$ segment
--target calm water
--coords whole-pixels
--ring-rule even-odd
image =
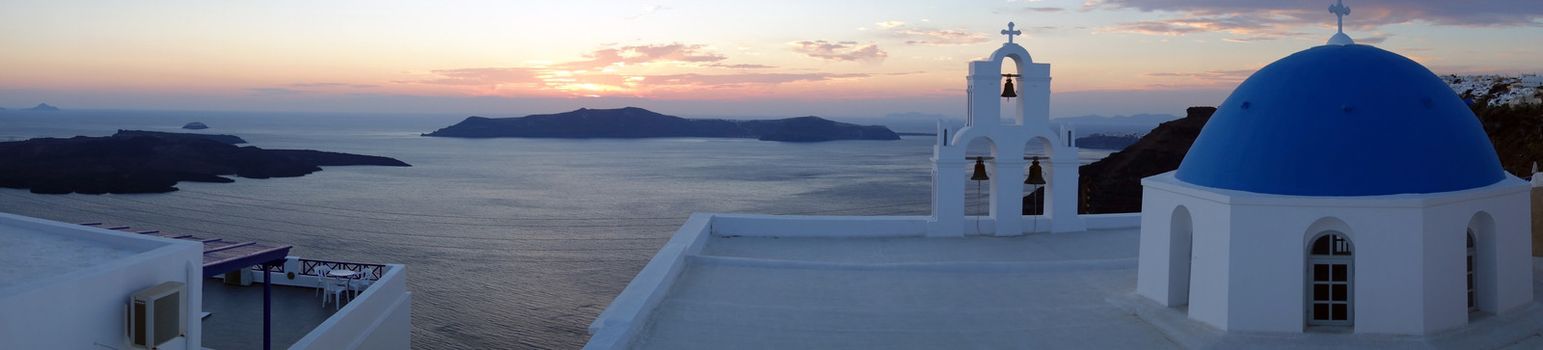
[[[898,141],[853,141],[795,144],[733,139],[574,140],[427,138],[418,135],[456,122],[462,115],[391,116],[181,112],[75,111],[39,114],[0,110],[0,141],[37,137],[106,136],[121,128],[175,131],[186,122],[201,121],[213,127],[202,132],[235,134],[262,148],[300,148],[389,156],[408,162],[414,167],[332,167],[307,177],[269,180],[238,179],[230,184],[182,183],[176,193],[135,195],[34,195],[22,190],[0,189],[0,211],[71,222],[95,221],[220,237],[294,244],[293,255],[311,258],[409,265],[409,287],[413,292],[413,347],[423,349],[501,348],[577,349],[587,340],[586,327],[692,212],[736,212],[841,215],[920,215],[928,210],[931,137],[911,137]],[[1102,158],[1102,152],[1085,152],[1084,158]]]

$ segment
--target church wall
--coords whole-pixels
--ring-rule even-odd
[[[1517,192],[1497,199],[1497,208],[1490,211],[1495,223],[1496,243],[1496,269],[1494,278],[1497,284],[1494,310],[1500,314],[1521,311],[1534,302],[1533,260],[1530,253],[1531,241],[1529,216],[1530,212],[1530,193],[1526,187]]]
[[[1420,334],[1460,327],[1467,322],[1467,222],[1474,212],[1479,210],[1472,201],[1461,204],[1450,204],[1424,208],[1421,251],[1422,256],[1420,268],[1409,268],[1414,273],[1420,273],[1423,280],[1419,289],[1424,291],[1424,298],[1421,302],[1422,315],[1410,315],[1410,318],[1420,319]]]
[[[1170,270],[1172,265],[1170,224],[1172,216],[1170,215],[1179,204],[1175,194],[1147,187],[1143,191],[1138,253],[1138,266],[1137,293],[1165,306],[1175,306],[1178,297],[1170,295]]]
[[[1230,307],[1235,301],[1231,299],[1237,294],[1231,288],[1235,285],[1231,280],[1235,272],[1228,262],[1237,255],[1227,248],[1234,244],[1230,229],[1235,217],[1231,208],[1221,203],[1191,197],[1183,202],[1192,217],[1193,228],[1189,295],[1190,305],[1188,309],[1189,317],[1206,323],[1223,330],[1229,329],[1231,316]]]
[[[1531,211],[1529,187],[1515,186],[1514,190],[1506,193],[1431,206],[1424,211],[1428,227],[1427,240],[1440,245],[1426,250],[1432,259],[1428,263],[1429,273],[1439,276],[1444,281],[1433,281],[1426,289],[1443,291],[1443,296],[1428,301],[1433,308],[1439,307],[1445,321],[1428,325],[1427,330],[1434,331],[1460,326],[1467,321],[1465,267],[1466,248],[1465,235],[1472,224],[1475,228],[1477,259],[1476,265],[1478,304],[1482,312],[1504,314],[1530,304],[1532,300],[1532,270],[1530,224],[1528,220]]]
[[[1227,249],[1233,250],[1232,259],[1224,262],[1231,265],[1229,318],[1230,324],[1227,330],[1254,331],[1297,332],[1302,330],[1303,296],[1303,234],[1320,213],[1276,213],[1280,208],[1252,206],[1233,206],[1233,221],[1230,228],[1232,239]]]
[[[1423,307],[1426,311],[1423,318],[1422,332],[1432,332],[1459,327],[1466,323],[1468,316],[1466,301],[1466,237],[1470,219],[1476,212],[1494,208],[1487,208],[1486,201],[1469,201],[1434,206],[1424,209],[1425,229],[1423,233],[1424,247],[1424,260],[1422,265],[1425,281],[1422,288],[1426,293]],[[1493,288],[1483,286],[1488,278],[1481,277],[1479,282],[1481,293],[1494,292]],[[1484,269],[1493,272],[1493,265],[1480,263],[1478,267],[1479,275],[1485,275]],[[1479,248],[1479,258],[1492,257],[1492,250]],[[1480,238],[1479,246],[1490,242],[1486,234],[1475,232]],[[1481,300],[1493,298],[1481,296]]]
[[[1427,282],[1423,266],[1425,241],[1421,237],[1424,225],[1419,208],[1403,207],[1360,207],[1356,208],[1323,208],[1324,214],[1338,214],[1353,230],[1349,234],[1354,250],[1353,295],[1355,333],[1384,334],[1423,334],[1426,293],[1430,292],[1423,288]],[[1306,240],[1298,244],[1305,257]]]
[[[1229,258],[1229,207],[1212,199],[1191,196],[1187,193],[1170,191],[1160,186],[1147,186],[1144,190],[1139,249],[1137,293],[1169,307],[1185,304],[1187,299],[1189,317],[1224,330],[1228,327],[1229,279],[1229,266],[1226,262]],[[1190,267],[1188,295],[1173,295],[1172,291],[1185,289],[1173,287],[1172,283],[1181,283],[1170,272],[1175,264],[1181,264],[1186,258],[1172,256],[1171,218],[1174,210],[1181,205],[1189,212],[1192,227]]]
[[[1427,195],[1403,195],[1353,198],[1279,196],[1210,189],[1182,183],[1169,173],[1145,179],[1137,293],[1166,305],[1179,305],[1183,298],[1172,295],[1170,267],[1183,260],[1171,258],[1170,233],[1174,207],[1182,205],[1191,212],[1194,221],[1192,270],[1188,317],[1228,331],[1302,332],[1305,326],[1308,245],[1317,235],[1330,230],[1347,235],[1354,249],[1353,328],[1355,333],[1416,335],[1429,334],[1462,326],[1467,321],[1465,255],[1465,230],[1481,210],[1492,219],[1482,220],[1496,232],[1480,239],[1480,259],[1494,259],[1479,265],[1480,284],[1495,283],[1480,299],[1481,308],[1505,313],[1530,305],[1532,293],[1528,189],[1515,180],[1475,190]]]
[[[1273,205],[1234,205],[1232,250],[1231,330],[1283,332],[1301,332],[1305,326],[1307,302],[1306,288],[1307,250],[1312,239],[1327,231],[1341,232],[1350,239],[1354,253],[1353,274],[1354,329],[1358,333],[1417,333],[1421,300],[1419,267],[1419,211],[1412,208],[1380,207],[1313,207],[1293,205],[1289,199]]]

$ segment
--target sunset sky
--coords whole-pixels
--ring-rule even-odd
[[[1039,62],[1052,63],[1054,116],[1177,113],[1189,105],[1213,105],[1252,71],[1287,54],[1323,43],[1335,30],[1329,1],[1238,0],[844,1],[281,1],[9,1],[0,4],[0,107],[15,108],[45,102],[68,108],[377,112],[509,115],[632,105],[684,116],[758,116],[819,115],[858,117],[910,112],[961,116],[966,62],[987,55],[1006,39],[996,33],[1014,20],[1025,33],[1019,40]],[[1346,29],[1354,39],[1409,56],[1440,74],[1543,72],[1543,1],[1441,1],[1351,0]]]

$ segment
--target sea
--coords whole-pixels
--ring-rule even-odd
[[[0,211],[67,222],[97,222],[217,237],[294,245],[292,255],[316,259],[407,265],[412,294],[412,347],[416,349],[575,349],[587,342],[586,328],[693,212],[823,215],[924,215],[929,213],[931,136],[907,136],[897,141],[842,141],[815,143],[764,142],[751,139],[681,138],[639,139],[472,139],[425,137],[419,135],[458,122],[465,115],[435,115],[86,110],[28,112],[0,110],[0,142],[43,137],[106,136],[120,129],[186,132],[179,127],[195,120],[212,128],[193,132],[238,135],[254,146],[269,149],[308,149],[386,156],[408,162],[412,167],[338,166],[299,178],[237,179],[233,184],[183,183],[172,193],[116,195],[40,195],[14,189],[0,189]],[[1082,150],[1083,162],[1107,157],[1108,151]]]

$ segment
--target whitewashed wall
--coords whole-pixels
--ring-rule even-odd
[[[407,271],[405,265],[387,264],[384,275],[357,297],[289,348],[296,350],[372,349],[410,349],[412,293],[406,289]]]
[[[1306,197],[1266,195],[1198,187],[1179,182],[1169,173],[1145,179],[1137,293],[1167,306],[1178,306],[1187,300],[1189,317],[1223,330],[1281,332],[1302,332],[1305,322],[1306,251],[1311,239],[1325,231],[1339,231],[1350,239],[1354,252],[1353,278],[1354,332],[1378,334],[1429,334],[1458,327],[1468,323],[1465,282],[1465,232],[1476,216],[1491,216],[1495,225],[1477,231],[1494,232],[1480,236],[1478,272],[1481,310],[1504,314],[1530,304],[1532,292],[1527,184],[1514,178],[1484,188],[1435,194],[1358,197]],[[1172,214],[1179,205],[1185,207],[1193,221],[1193,245],[1187,296],[1180,295],[1184,257],[1174,256],[1178,242],[1171,233]]]
[[[691,216],[687,221],[626,287],[589,326],[590,340],[583,349],[626,349],[646,323],[653,311],[669,292],[684,268],[686,258],[701,252],[711,234],[713,215],[697,213]]]
[[[163,349],[197,349],[201,347],[201,324],[198,317],[202,298],[202,243],[161,238],[0,213],[0,227],[23,227],[45,233],[106,244],[141,253],[81,269],[63,269],[70,272],[44,278],[0,291],[0,349],[123,349],[128,347],[125,338],[125,308],[132,293],[167,282],[180,282],[185,284],[186,307],[181,316],[188,321],[188,336],[168,344]],[[60,266],[69,266],[70,261],[60,261]]]

